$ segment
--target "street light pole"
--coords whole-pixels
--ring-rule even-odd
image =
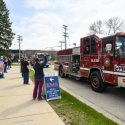
[[[66,43],[62,41],[59,41],[60,44],[61,42],[61,51],[62,49],[62,43]]]
[[[21,56],[21,46],[22,36],[18,35],[17,36],[17,40],[19,44],[19,62],[20,64]]]

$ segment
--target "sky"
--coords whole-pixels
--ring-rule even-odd
[[[103,20],[107,20],[112,17],[118,17],[122,19],[123,20],[125,20],[125,9],[124,4],[125,6],[125,0],[4,0],[8,9],[9,9],[10,15],[10,20],[12,23],[12,28],[14,33],[16,34],[12,44],[11,49],[18,49],[17,35],[21,35],[23,39],[21,43],[21,49],[26,50],[58,50],[60,49],[60,45],[59,41],[64,41],[63,32],[64,32],[63,25],[64,25],[68,26],[67,31],[67,32],[69,36],[67,39],[67,48],[69,48],[73,47],[73,43],[76,43],[76,47],[80,45],[80,38],[84,37],[84,36],[88,35],[89,31],[89,26],[94,22],[100,20],[105,21]]]

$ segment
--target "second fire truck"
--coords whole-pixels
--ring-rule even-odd
[[[57,52],[57,60],[56,65],[59,71],[59,75],[62,77],[70,76],[71,78],[72,76],[78,79],[84,77],[88,79],[88,82],[93,90],[99,92],[101,92],[105,90],[108,84],[109,85],[114,86],[125,87],[125,34],[124,32],[120,32],[114,35],[101,38],[97,37],[99,36],[93,35],[88,36],[80,39],[80,47],[76,47],[71,49],[61,50]]]

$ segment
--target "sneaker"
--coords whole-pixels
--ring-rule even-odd
[[[46,100],[46,95],[43,95],[42,98],[44,100]]]
[[[31,85],[28,83],[23,83],[26,85]]]

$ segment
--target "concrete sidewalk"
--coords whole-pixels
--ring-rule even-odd
[[[45,100],[40,101],[34,100],[32,100],[33,83],[30,80],[30,85],[23,85],[23,80],[19,71],[19,67],[17,66],[13,66],[9,72],[10,73],[5,74],[5,78],[4,79],[0,79],[0,125],[65,125],[55,112]]]

